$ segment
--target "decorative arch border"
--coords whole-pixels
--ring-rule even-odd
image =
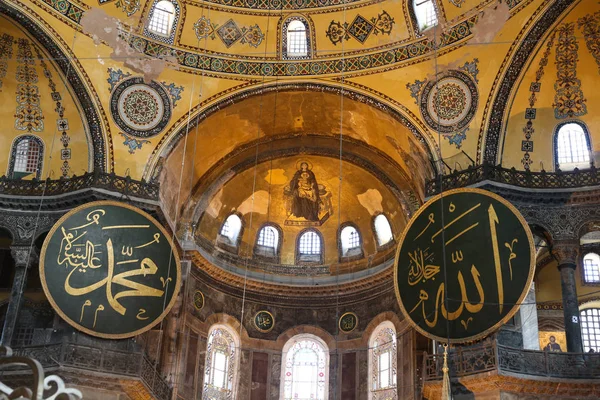
[[[150,21],[152,14],[157,4],[164,0],[154,0],[152,2],[148,2],[146,8],[142,14],[147,16],[144,20],[143,17],[141,20],[143,24],[143,34],[147,37],[157,41],[172,45],[175,43],[175,37],[178,36],[179,28],[179,23],[181,19],[181,7],[177,0],[165,0],[163,1],[168,1],[172,3],[175,9],[173,23],[169,36],[163,36],[152,32],[148,29],[148,25]]]
[[[239,390],[238,386],[241,372],[240,369],[241,365],[242,339],[239,334],[230,324],[218,322],[210,325],[207,330],[207,338],[206,336],[207,349],[205,354],[204,367],[204,371],[202,371],[202,380],[204,381],[207,371],[207,366],[209,362],[208,358],[212,355],[212,351],[208,347],[211,334],[215,329],[222,329],[229,335],[234,343],[236,351],[233,357],[233,365],[229,365],[230,371],[228,372],[232,375],[231,382],[231,390],[232,398],[236,398]],[[204,392],[206,385],[204,385],[203,392]]]
[[[0,2],[0,14],[7,16],[19,25],[35,39],[53,59],[53,64],[58,67],[62,75],[61,78],[67,81],[70,87],[69,93],[76,98],[79,104],[79,109],[85,116],[84,126],[87,126],[87,131],[92,142],[92,148],[93,170],[101,172],[109,172],[112,168],[114,161],[112,143],[106,115],[101,106],[100,99],[94,91],[89,78],[75,57],[70,51],[68,46],[51,26],[31,9],[25,6],[21,6],[25,12],[6,2]],[[111,162],[111,166],[107,169],[107,157]],[[28,14],[38,17],[35,21]],[[103,127],[108,131],[104,136]],[[62,49],[67,49],[68,54]]]
[[[339,261],[340,263],[347,262],[355,261],[364,258],[364,244],[363,235],[357,225],[350,221],[348,221],[339,225],[337,232],[337,245]],[[359,242],[360,254],[349,256],[344,256],[342,252],[343,252],[343,248],[341,240],[341,234],[344,228],[351,227],[355,229],[358,234],[359,238]]]
[[[583,121],[576,119],[569,119],[561,122],[556,125],[553,131],[552,138],[553,160],[553,165],[556,171],[559,169],[558,156],[558,144],[557,139],[560,129],[564,126],[568,124],[577,124],[582,128],[586,142],[586,146],[589,154],[589,160],[590,166],[593,164],[594,160],[591,153],[591,139],[589,134],[589,130],[587,126]]]
[[[162,137],[151,154],[152,159],[158,159],[159,152],[165,159],[185,135],[213,114],[229,106],[253,97],[274,92],[287,92],[300,91],[333,93],[337,95],[343,95],[350,99],[375,108],[389,115],[395,120],[406,127],[426,149],[429,160],[435,160],[434,154],[439,154],[439,147],[434,138],[428,135],[426,129],[422,131],[400,111],[373,96],[362,93],[354,89],[341,86],[334,86],[330,84],[307,82],[295,82],[297,83],[276,84],[243,89],[231,95],[218,98],[221,94],[214,96],[190,112],[197,114],[188,120],[188,114],[183,115],[176,123],[179,127],[173,135],[173,129]],[[146,179],[150,179],[154,174],[154,170],[157,166],[157,161],[147,165],[143,175]],[[440,172],[436,163],[431,163],[436,173]],[[211,104],[207,105],[209,101],[215,101]]]
[[[31,134],[24,134],[16,137],[13,141],[11,146],[9,162],[7,173],[8,177],[12,178],[13,176],[16,159],[16,153],[17,147],[20,142],[24,140],[29,139],[35,142],[40,148],[40,153],[38,156],[37,164],[35,174],[35,179],[39,179],[41,178],[44,161],[45,151],[45,147],[44,143],[41,138],[35,135]]]
[[[278,20],[277,29],[277,58],[285,60],[306,60],[314,58],[316,54],[316,33],[314,23],[311,18],[303,14],[295,13],[283,16]],[[307,48],[307,55],[300,57],[290,57],[287,53],[287,32],[289,24],[294,21],[300,21],[304,26],[306,30]]]
[[[302,230],[297,234],[295,244],[295,263],[298,265],[323,265],[325,258],[325,244],[324,239],[322,234],[319,230],[312,227],[310,227]],[[300,237],[309,232],[313,232],[319,237],[320,243],[320,252],[318,261],[311,261],[301,260],[302,255],[300,253]]]
[[[506,114],[508,103],[507,99],[512,99],[511,94],[517,83],[523,69],[537,53],[536,48],[541,48],[545,34],[560,17],[563,12],[577,0],[557,0],[552,2],[543,14],[528,31],[524,38],[519,41],[520,45],[517,50],[513,52],[508,66],[500,71],[495,80],[488,98],[480,131],[477,149],[478,160],[494,165],[499,162],[499,155],[502,136],[506,133],[507,124],[502,122]],[[536,17],[537,12],[531,16],[530,22]],[[508,61],[508,55],[502,65],[507,65]],[[495,96],[492,101],[493,92],[496,87]],[[487,112],[491,102],[491,112]],[[486,129],[485,121],[487,121],[487,129]],[[516,45],[515,41],[511,47]],[[506,72],[502,77],[502,72]]]
[[[374,341],[376,339],[376,335],[381,331],[385,329],[392,329],[396,343],[393,347],[397,353],[392,354],[392,367],[395,372],[396,377],[396,381],[393,386],[384,389],[386,392],[390,391],[394,392],[396,398],[398,398],[398,377],[399,373],[397,364],[398,360],[398,339],[397,341],[398,332],[394,323],[389,320],[384,320],[374,327],[374,329],[368,334],[368,373],[367,378],[370,384],[368,386],[368,399],[371,400],[374,398],[371,382],[371,380],[375,372],[376,365]]]
[[[283,231],[281,227],[277,224],[273,222],[264,222],[257,231],[254,240],[253,254],[251,255],[255,258],[269,262],[275,262],[278,264],[280,263],[280,259],[281,251],[283,240]],[[271,227],[275,229],[279,235],[277,245],[275,249],[275,257],[270,257],[263,255],[257,253],[258,247],[259,249],[258,241],[261,231],[266,227]]]

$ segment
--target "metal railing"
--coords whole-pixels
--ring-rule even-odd
[[[600,170],[593,166],[589,169],[581,170],[549,172],[544,171],[538,172],[524,171],[520,171],[513,168],[509,169],[485,163],[476,167],[470,167],[464,170],[451,173],[431,180],[426,183],[426,195],[431,196],[440,193],[440,188],[446,190],[465,187],[484,181],[490,181],[520,187],[544,189],[569,188],[575,188],[600,185]]]
[[[66,342],[56,344],[36,345],[14,348],[14,354],[35,359],[40,362],[45,369],[60,367],[68,367],[98,372],[138,378],[155,397],[160,400],[170,400],[172,396],[172,389],[152,362],[141,352],[122,351]]]
[[[461,377],[495,370],[501,373],[507,373],[541,377],[575,379],[600,379],[600,353],[574,353],[527,350],[508,347],[493,342],[482,346],[464,349],[458,348],[448,352],[448,364],[450,377]],[[423,381],[430,381],[441,380],[443,376],[442,371],[443,355],[425,355],[423,361]]]
[[[135,180],[130,177],[124,177],[111,173],[92,172],[70,178],[38,180],[37,179],[29,180],[14,179],[4,176],[0,177],[0,195],[41,196],[50,196],[59,195],[85,189],[103,189],[145,199],[157,200],[159,195],[159,186],[142,180]]]

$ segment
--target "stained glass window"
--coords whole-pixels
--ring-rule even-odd
[[[308,51],[306,26],[305,28],[304,23],[298,20],[293,20],[288,24],[287,29],[287,55],[290,57],[302,57],[306,56]]]
[[[382,246],[390,242],[393,238],[393,236],[390,224],[387,218],[383,214],[379,214],[374,220],[374,224],[375,232],[377,240],[379,246]]]
[[[600,309],[596,308],[591,308],[587,309],[581,310],[581,324],[584,352],[589,352],[591,348],[596,352],[600,351]]]
[[[148,26],[148,30],[156,34],[164,36],[169,36],[171,32],[173,25],[175,14],[175,8],[172,2],[167,0],[163,0],[158,2],[155,6],[150,19]]]
[[[436,8],[433,0],[414,0],[413,4],[419,30],[423,31],[438,24],[438,20]]]
[[[279,234],[277,230],[272,226],[265,226],[260,230],[257,242],[258,245],[276,249],[278,245],[279,239]]]
[[[327,399],[328,385],[329,354],[326,344],[320,339],[313,335],[308,334],[304,334],[293,337],[289,340],[284,347],[283,359],[285,364],[282,372],[283,376],[282,398],[285,400],[323,400]]]
[[[220,234],[225,237],[229,239],[230,244],[237,246],[238,239],[242,226],[242,222],[239,216],[235,214],[230,214],[227,218],[221,228]]]
[[[370,357],[371,386],[369,399],[373,400],[393,400],[397,399],[397,344],[395,328],[391,322],[385,321],[377,327],[371,336],[369,343]]]
[[[590,152],[587,138],[582,126],[576,123],[568,123],[560,127],[558,131],[556,140],[557,162],[561,170],[570,170],[576,167],[581,168],[585,168],[590,166]]]
[[[211,328],[208,338],[207,346],[203,395],[203,400],[231,400],[235,399],[235,387],[237,370],[238,350],[238,342],[237,337],[234,333],[224,326],[217,325]]]
[[[583,259],[584,281],[587,283],[600,283],[600,255],[593,253],[587,253]]]

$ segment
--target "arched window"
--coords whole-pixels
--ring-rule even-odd
[[[387,218],[382,214],[380,214],[375,217],[373,224],[378,246],[381,247],[391,243],[393,239],[393,235],[392,231],[391,226]]]
[[[155,0],[151,10],[150,17],[144,31],[145,35],[157,40],[170,44],[174,43],[175,29],[176,25],[179,19],[179,4],[174,0]]]
[[[600,256],[595,253],[587,253],[583,259],[583,265],[584,283],[600,283]]]
[[[360,235],[358,231],[353,225],[347,225],[343,226],[340,232],[339,242],[340,258],[357,257],[362,257],[362,243]]]
[[[395,326],[389,321],[385,321],[378,326],[371,335],[369,342],[370,357],[369,361],[370,381],[369,400],[397,399],[397,344]]]
[[[586,133],[582,125],[574,122],[571,122],[560,125],[555,137],[556,167],[564,171],[576,169],[586,168],[590,167],[590,144]]]
[[[322,262],[323,258],[322,240],[320,235],[316,230],[309,229],[300,233],[297,245],[297,262]]]
[[[591,348],[596,352],[600,351],[600,308],[588,308],[580,311],[581,321],[581,326],[584,352],[589,352]]]
[[[283,25],[282,32],[282,54],[284,59],[303,59],[310,58],[312,52],[312,48],[310,38],[309,23],[304,17],[295,15],[286,19]]]
[[[239,342],[237,334],[224,325],[216,325],[210,328],[208,337],[205,364],[205,371],[203,393],[203,399],[232,399],[236,398],[235,393],[237,378],[239,358]]]
[[[286,344],[283,349],[283,363],[281,382],[281,394],[280,398],[284,400],[302,400],[306,399],[315,400],[324,400],[328,399],[328,392],[329,380],[328,376],[329,368],[329,352],[326,344],[319,338],[313,335],[307,334],[303,334],[292,337]]]
[[[8,176],[17,179],[33,174],[38,179],[41,177],[44,147],[42,142],[38,137],[30,135],[25,135],[17,138],[13,143],[9,165]]]
[[[423,31],[437,25],[438,23],[438,19],[437,12],[434,0],[413,0],[413,6],[419,30]]]
[[[274,258],[279,255],[280,235],[280,230],[276,226],[268,224],[262,227],[259,232],[254,250],[256,255],[270,258]]]
[[[242,221],[240,217],[236,214],[230,214],[227,218],[221,227],[220,233],[218,239],[218,241],[233,247],[237,247],[241,238],[242,225]]]

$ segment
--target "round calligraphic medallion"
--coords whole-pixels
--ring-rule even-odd
[[[199,311],[203,308],[205,303],[204,298],[204,296],[202,292],[197,290],[197,291],[194,292],[193,299],[193,303],[195,308]]]
[[[256,329],[263,333],[267,333],[271,331],[274,327],[275,321],[273,315],[269,312],[265,310],[261,310],[255,314],[253,321]]]
[[[132,136],[146,138],[153,136],[161,132],[165,128],[169,121],[171,116],[171,101],[168,93],[159,83],[152,81],[148,84],[144,83],[143,78],[139,77],[133,77],[125,80],[118,84],[111,95],[110,107],[112,116],[116,124],[126,133]]]
[[[416,330],[431,339],[461,343],[483,338],[497,329],[514,315],[528,292],[533,278],[535,263],[535,252],[531,232],[525,220],[514,206],[496,194],[483,190],[471,188],[450,190],[429,200],[412,218],[402,235],[396,255],[394,276],[396,296],[403,314]]]
[[[175,303],[181,284],[181,269],[178,253],[167,231],[148,214],[130,205],[113,201],[97,201],[75,208],[62,217],[49,232],[44,242],[40,258],[40,276],[44,291],[54,310],[72,326],[88,334],[104,338],[117,339],[131,337],[147,331],[163,319]]]
[[[425,86],[421,96],[420,107],[421,113],[426,123],[433,129],[442,133],[453,133],[468,126],[472,119],[477,109],[478,101],[478,95],[476,83],[469,75],[461,71],[455,70],[449,70],[439,74],[437,80],[428,82]]]
[[[339,329],[344,333],[349,333],[351,332],[357,327],[358,323],[358,318],[355,313],[350,312],[346,312],[340,317],[339,322]]]

